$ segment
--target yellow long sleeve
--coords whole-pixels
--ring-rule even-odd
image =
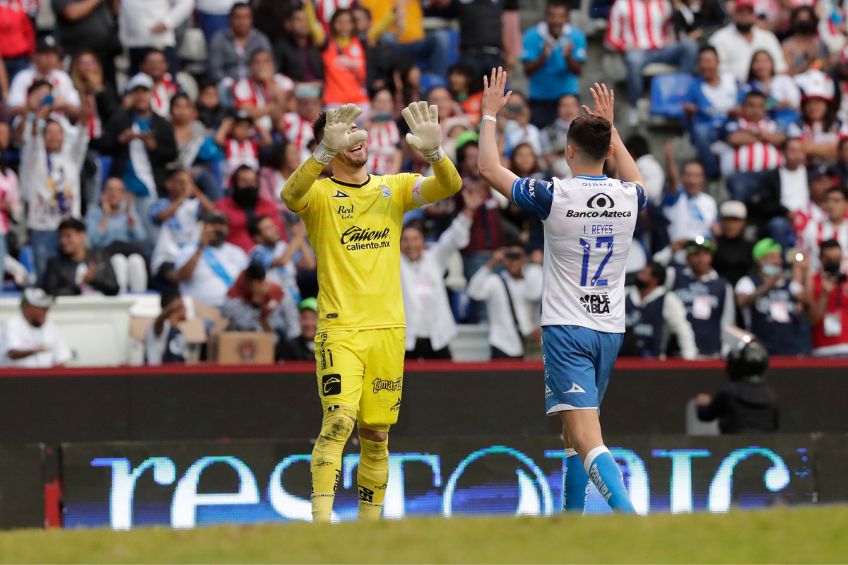
[[[451,196],[459,192],[462,186],[462,180],[456,168],[452,162],[448,157],[443,155],[440,160],[433,164],[434,175],[425,179],[421,185],[421,194],[426,203],[435,202]]]
[[[311,156],[299,166],[286,181],[281,191],[281,198],[289,209],[294,212],[299,212],[304,210],[307,206],[309,201],[308,196],[308,191],[326,166],[317,161],[314,157]]]

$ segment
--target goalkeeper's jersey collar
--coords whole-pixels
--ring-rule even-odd
[[[330,179],[333,183],[352,188],[361,188],[367,185],[371,180],[370,173],[365,181],[361,183],[350,183],[339,180],[331,176]]]

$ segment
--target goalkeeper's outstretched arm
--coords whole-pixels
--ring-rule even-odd
[[[315,151],[305,162],[301,164],[287,180],[281,191],[281,198],[289,209],[294,212],[304,211],[308,204],[308,191],[326,165],[330,163],[338,153],[367,139],[367,132],[363,130],[349,131],[362,111],[359,107],[352,104],[347,104],[335,110],[328,110],[323,136]]]
[[[462,180],[456,168],[440,147],[441,133],[438,120],[438,108],[434,105],[429,107],[425,101],[412,103],[402,110],[402,114],[409,127],[410,131],[406,136],[407,143],[421,153],[433,167],[434,175],[423,180],[420,185],[420,193],[413,193],[413,199],[416,205],[421,205],[446,198],[458,193],[462,185]]]

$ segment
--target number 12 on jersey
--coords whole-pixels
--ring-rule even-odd
[[[611,257],[613,252],[614,236],[600,236],[595,239],[593,246],[590,240],[580,238],[580,244],[583,249],[582,267],[581,271],[580,284],[581,287],[592,286],[607,286],[607,280],[601,278],[603,270]],[[602,249],[606,246],[606,253],[601,260],[593,276],[589,280],[590,261],[593,247],[597,249]]]

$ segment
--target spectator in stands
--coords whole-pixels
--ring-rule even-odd
[[[403,157],[400,145],[401,140],[400,131],[395,120],[393,95],[388,88],[382,88],[372,93],[370,111],[364,127],[369,131],[368,144],[368,161],[367,166],[371,174],[385,175],[400,173]]]
[[[810,221],[801,234],[801,248],[810,258],[815,259],[816,251],[827,240],[835,240],[840,244],[840,248],[848,246],[848,208],[848,197],[844,188],[838,187],[831,187],[826,192],[822,208],[825,215],[823,219]],[[817,272],[820,266],[818,261],[812,260],[813,272]],[[842,268],[848,269],[848,257],[844,257],[846,261]]]
[[[673,3],[672,25],[675,37],[679,40],[688,39],[695,41],[699,41],[714,28],[724,24],[725,15],[720,2],[709,0],[704,1],[696,0],[683,0]]]
[[[728,119],[729,113],[736,107],[738,94],[736,78],[730,72],[720,72],[717,50],[711,46],[704,46],[699,50],[698,63],[699,76],[693,81],[687,94],[683,108],[689,118],[688,131],[691,142],[695,149],[708,177],[716,179],[719,175],[719,164],[711,146],[717,140]]]
[[[424,33],[422,0],[399,0],[393,3],[380,0],[361,0],[362,6],[369,10],[373,22],[380,22],[389,17],[392,24],[389,28],[388,38],[393,49],[399,56],[413,60],[420,66],[426,68],[428,72],[444,78],[448,73],[449,55],[449,36],[445,30]]]
[[[241,248],[246,254],[253,248],[254,242],[249,232],[249,225],[252,220],[261,216],[266,216],[274,222],[280,232],[284,234],[284,228],[280,219],[276,212],[275,204],[259,195],[257,171],[247,166],[241,166],[233,173],[230,183],[231,189],[229,195],[216,203],[216,208],[227,217],[229,226],[227,241]]]
[[[606,42],[611,49],[622,54],[627,70],[627,95],[630,106],[628,113],[628,121],[631,126],[638,124],[640,118],[636,104],[642,96],[644,79],[642,73],[647,65],[658,62],[677,65],[679,72],[692,73],[697,59],[698,45],[686,36],[677,42],[671,32],[672,5],[666,0],[616,0],[612,6],[609,16],[609,24],[607,29]]]
[[[800,91],[798,87],[788,74],[775,72],[775,64],[771,54],[765,50],[759,50],[753,54],[747,80],[740,88],[740,94],[743,98],[748,92],[757,91],[764,93],[767,98],[767,108],[770,117],[784,126],[795,121],[799,118],[800,98]]]
[[[289,77],[298,82],[322,82],[324,73],[321,51],[313,42],[306,12],[302,4],[294,4],[289,9],[283,21],[284,32],[274,44],[274,50],[277,67],[284,70]]]
[[[469,279],[492,255],[492,250],[502,247],[503,233],[501,223],[500,205],[490,192],[486,194],[485,202],[476,212],[474,216],[470,241],[463,251],[465,278]],[[488,186],[479,178],[478,165],[478,145],[476,141],[469,141],[457,149],[457,159],[458,169],[463,179],[463,190],[468,188],[488,190]],[[449,225],[449,218],[440,232]]]
[[[86,219],[89,242],[92,249],[103,252],[108,256],[118,282],[120,293],[130,292],[139,293],[147,291],[147,270],[145,256],[149,244],[143,221],[137,218],[131,194],[127,193],[122,181],[116,178],[110,178],[104,185],[100,207],[93,206],[89,208]]]
[[[828,50],[825,44],[818,36],[818,28],[819,20],[814,8],[809,5],[802,5],[793,9],[791,16],[791,35],[783,40],[782,45],[785,59],[788,67],[787,71],[789,75],[797,75],[812,69],[820,69],[825,65],[829,57]]]
[[[191,171],[196,183],[211,200],[217,201],[224,195],[217,177],[218,167],[224,156],[205,126],[197,118],[197,110],[189,97],[182,92],[172,97],[170,110],[172,127],[178,152],[177,162],[180,168]]]
[[[547,0],[544,21],[527,30],[523,37],[523,49],[521,57],[524,72],[529,78],[529,101],[533,124],[540,128],[545,127],[556,119],[559,98],[565,94],[579,95],[579,78],[587,58],[587,42],[584,33],[578,28],[568,24],[568,3],[563,0]]]
[[[665,358],[670,337],[675,335],[681,357],[688,360],[696,359],[698,353],[692,328],[687,319],[687,312],[679,298],[665,287],[666,269],[658,263],[653,262],[646,266],[636,274],[635,285],[629,288],[625,297],[625,322],[626,330],[620,356]]]
[[[299,322],[300,332],[298,336],[292,339],[278,342],[277,358],[289,361],[313,361],[315,357],[315,338],[317,329],[318,313],[317,299],[313,297],[303,298],[298,306],[299,312]]]
[[[238,0],[195,0],[195,18],[197,24],[203,32],[207,44],[210,43],[217,33],[226,30],[229,24],[231,9]]]
[[[634,159],[644,181],[644,186],[652,203],[660,206],[665,192],[666,178],[664,168],[651,152],[647,139],[643,136],[639,134],[633,134],[627,140],[625,144],[629,152]]]
[[[716,357],[720,355],[722,346],[722,329],[735,324],[735,305],[733,291],[727,280],[719,275],[712,267],[712,263],[715,246],[711,241],[699,236],[686,247],[688,266],[681,269],[671,270],[666,285],[671,288],[686,307],[688,320],[694,330],[696,345],[701,356]]]
[[[505,143],[504,148],[504,154],[509,156],[514,148],[523,143],[527,143],[532,147],[535,154],[540,157],[542,156],[541,135],[540,131],[531,121],[531,112],[526,99],[520,92],[514,92],[505,108],[504,116],[506,120],[504,128]]]
[[[473,216],[486,197],[483,190],[466,189],[461,192],[464,205],[462,212],[456,216],[449,228],[443,232],[437,242],[426,248],[423,227],[420,223],[412,222],[405,226],[401,235],[401,278],[407,324],[406,339],[407,358],[417,359],[422,358],[451,359],[447,345],[456,337],[457,330],[448,300],[445,277],[450,257],[468,244]]]
[[[229,28],[220,31],[213,37],[208,50],[208,73],[213,81],[220,82],[226,79],[233,82],[249,75],[249,67],[248,63],[254,51],[263,50],[269,52],[273,49],[265,34],[253,28],[253,15],[249,4],[245,2],[237,2],[232,5],[229,14]]]
[[[832,170],[833,170],[840,186],[848,187],[848,137],[844,137],[839,140],[837,154],[837,161]]]
[[[103,81],[111,89],[115,89],[115,67],[114,58],[121,52],[122,48],[118,35],[117,19],[113,3],[106,0],[52,0],[51,5],[56,18],[56,31],[57,38],[69,56],[76,57],[83,52],[96,53],[100,60]]]
[[[196,243],[185,246],[181,249],[175,263],[181,294],[193,298],[211,306],[218,307],[222,306],[226,298],[227,292],[238,276],[248,265],[247,255],[241,248],[226,241],[229,233],[227,216],[219,212],[206,213],[200,238]]]
[[[786,137],[775,121],[768,118],[766,111],[766,96],[758,91],[751,91],[744,97],[739,118],[726,123],[724,134],[725,149],[721,155],[721,172],[727,179],[727,187],[731,197],[736,200],[747,202],[751,195],[759,190],[762,178],[762,172],[779,167],[782,155],[779,149]]]
[[[202,82],[199,87],[199,91],[197,101],[197,109],[198,117],[203,124],[210,130],[217,130],[227,114],[227,110],[221,102],[217,83],[211,82]]]
[[[512,244],[496,250],[489,261],[477,271],[469,281],[467,291],[469,298],[486,302],[489,324],[489,341],[492,359],[522,359],[526,352],[525,340],[538,339],[539,325],[538,314],[534,312],[532,305],[541,300],[542,284],[542,275],[541,266],[537,263],[527,263],[525,250],[520,245]],[[495,273],[495,268],[503,265],[503,271]]]
[[[299,270],[307,271],[316,269],[315,255],[306,238],[305,225],[299,219],[290,226],[290,242],[283,241],[277,224],[270,216],[259,216],[249,224],[249,232],[255,243],[249,254],[250,261],[262,265],[266,270],[268,280],[280,286],[284,291],[283,306],[290,330],[296,328],[297,306],[302,297],[297,280]]]
[[[250,263],[227,292],[226,300],[221,308],[221,315],[228,320],[227,331],[276,333],[281,340],[286,338],[286,321],[282,311],[282,304],[284,292],[281,287],[267,280],[265,268],[257,263]]]
[[[260,146],[268,145],[272,139],[269,131],[254,127],[254,121],[245,111],[239,111],[232,116],[225,118],[215,135],[214,140],[225,157],[222,163],[224,183],[229,185],[233,173],[241,167],[247,167],[253,170],[258,170],[260,164],[259,160]]]
[[[470,121],[473,125],[477,125],[481,117],[482,93],[482,83],[473,68],[469,65],[465,63],[456,63],[450,67],[447,78],[451,93],[454,98],[458,103],[464,114]]]
[[[145,364],[152,366],[157,366],[165,364],[184,364],[188,357],[188,348],[186,340],[178,326],[187,319],[186,307],[179,293],[171,291],[162,293],[160,298],[161,312],[154,321],[147,329],[144,340]]]
[[[17,222],[20,218],[22,211],[20,190],[17,175],[6,159],[5,153],[11,142],[11,129],[7,122],[0,122],[0,270],[2,272],[8,250],[7,235],[13,222]]]
[[[776,73],[784,73],[787,69],[785,58],[779,42],[773,33],[755,24],[756,18],[754,11],[754,0],[736,0],[731,18],[732,22],[714,33],[709,40],[710,45],[716,48],[721,66],[721,70],[732,73],[739,82],[747,81],[753,55],[756,51],[765,50],[771,55]]]
[[[166,119],[170,118],[170,107],[171,99],[181,91],[181,87],[168,71],[169,64],[164,51],[156,49],[147,50],[140,63],[140,71],[147,75],[153,80],[152,97],[152,108],[154,112]]]
[[[260,196],[275,203],[278,212],[282,215],[286,213],[288,209],[282,201],[280,195],[280,188],[299,165],[302,161],[300,152],[294,143],[284,140],[280,143],[276,143],[270,147],[265,164],[260,170],[259,176],[260,190]]]
[[[36,45],[34,21],[31,16],[35,15],[28,12],[26,0],[7,0],[0,4],[0,37],[4,37],[0,44],[0,57],[3,61],[9,80],[13,80],[18,73],[28,67],[30,63],[30,57],[33,53]],[[5,101],[9,96],[4,96]]]
[[[727,279],[734,286],[742,277],[749,275],[753,266],[753,244],[744,237],[747,215],[747,211],[744,203],[737,201],[729,200],[722,203],[719,209],[719,231],[715,240],[716,246],[716,251],[713,258],[713,267],[719,275]]]
[[[792,261],[792,278],[784,274],[782,248],[779,243],[770,238],[761,239],[753,248],[752,256],[756,263],[757,270],[755,275],[742,277],[735,286],[737,306],[742,310],[745,327],[755,335],[772,355],[804,355],[810,353],[809,330],[804,312],[805,259]]]
[[[568,130],[573,120],[581,114],[579,98],[575,95],[566,94],[560,97],[557,104],[557,116],[555,120],[541,130],[541,143],[542,153],[548,168],[554,176],[565,178],[571,176],[565,157]]]
[[[128,81],[125,89],[129,105],[117,111],[109,122],[99,144],[100,151],[113,157],[110,175],[123,179],[127,190],[134,195],[139,216],[147,223],[149,220],[149,209],[158,196],[158,187],[163,186],[168,164],[172,163],[178,156],[173,129],[169,122],[152,111],[152,98],[153,80],[145,74],[137,74]],[[147,224],[149,234],[153,232],[152,226]]]
[[[58,228],[59,236],[59,255],[49,260],[45,274],[43,286],[46,292],[54,296],[63,296],[87,294],[100,294],[111,296],[118,294],[120,289],[113,269],[107,256],[103,252],[89,250],[87,243],[86,226],[82,221],[75,218],[70,218],[62,221]]]
[[[52,111],[66,116],[72,119],[76,118],[80,107],[80,98],[69,75],[64,70],[62,62],[62,52],[61,48],[52,36],[46,36],[38,40],[36,52],[33,57],[32,66],[17,73],[11,81],[7,103],[12,115],[24,114],[29,110],[28,99],[31,87],[38,82],[45,81],[51,86],[52,106]]]
[[[729,353],[727,361],[727,372],[730,380],[713,397],[703,392],[696,397],[698,419],[705,421],[718,420],[720,432],[726,434],[775,432],[779,427],[779,411],[776,393],[764,382],[763,375],[768,366],[768,354],[763,346],[755,341],[744,341]]]
[[[838,241],[832,239],[822,242],[820,249],[821,270],[817,272],[811,270],[806,287],[806,299],[809,306],[809,320],[812,327],[812,337],[813,355],[829,356],[836,355],[848,355],[848,275],[843,267],[844,259],[841,245]]]
[[[517,0],[431,0],[431,6],[448,8],[439,15],[458,19],[460,28],[459,41],[460,60],[474,67],[478,76],[486,75],[491,69],[505,64],[509,68],[516,64],[521,48]]]
[[[783,144],[783,158],[780,166],[766,173],[761,177],[758,190],[751,195],[748,205],[754,225],[764,226],[769,235],[785,248],[793,247],[796,239],[793,229],[793,217],[809,205],[808,173],[805,165],[806,159],[801,141],[796,138],[787,138]]]
[[[74,85],[81,99],[85,101],[91,110],[91,114],[88,121],[89,137],[92,141],[98,140],[103,134],[104,127],[118,107],[120,102],[113,85],[106,80],[105,69],[92,51],[80,51],[74,57],[71,63],[70,75]]]
[[[274,61],[270,50],[257,49],[250,55],[250,75],[235,82],[231,93],[235,108],[248,114],[264,135],[270,136],[276,123],[286,110],[290,96],[294,89],[294,82],[288,77],[275,72]]]
[[[788,125],[787,136],[800,138],[809,162],[814,164],[827,163],[836,158],[838,141],[846,135],[846,128],[836,118],[837,108],[834,104],[835,88],[832,80],[822,72],[813,70],[795,78],[802,92],[801,111],[801,118],[798,122]]]
[[[50,368],[64,365],[72,359],[73,355],[58,329],[47,317],[48,311],[53,302],[52,298],[39,288],[26,288],[22,294],[21,312],[10,317],[4,322],[0,331],[0,366],[36,369]]]
[[[699,236],[709,238],[717,218],[717,206],[713,197],[704,192],[705,177],[703,165],[696,161],[690,161],[684,164],[682,179],[679,174],[671,152],[671,147],[666,145],[666,193],[662,203],[663,214],[668,222],[667,229],[672,251],[677,252],[684,248],[690,241]]]
[[[38,80],[30,88],[29,103],[30,113],[23,126],[23,145],[21,157],[21,183],[24,199],[27,203],[27,225],[38,277],[42,280],[48,260],[55,255],[58,242],[57,229],[63,219],[81,216],[81,200],[80,175],[88,145],[88,128],[69,128],[74,133],[67,135],[61,122],[49,118],[52,108],[48,83]]]
[[[194,0],[121,0],[119,15],[119,35],[122,45],[129,50],[131,75],[137,73],[145,56],[151,49],[162,50],[167,58],[171,73],[179,72],[179,61],[176,51],[177,41],[175,31],[189,18],[194,8]]]
[[[329,24],[329,33],[326,33],[316,21],[309,22],[315,43],[322,46],[322,57],[324,69],[324,81],[323,102],[325,106],[334,107],[347,103],[354,103],[367,110],[369,101],[366,90],[366,76],[367,72],[365,47],[355,32],[353,17],[350,10],[342,9],[334,12]]]
[[[151,272],[158,286],[164,290],[170,288],[175,290],[179,280],[175,265],[181,250],[197,241],[203,228],[199,220],[204,213],[208,214],[215,211],[214,205],[195,184],[189,171],[178,167],[172,167],[168,172],[164,186],[168,197],[160,199],[150,207],[151,223],[156,226],[158,234],[151,258]]]
[[[296,100],[296,111],[285,113],[282,120],[282,130],[288,142],[296,147],[300,155],[299,162],[306,159],[311,152],[308,145],[314,140],[314,135],[312,125],[318,117],[321,111],[321,86],[314,84],[301,84],[296,87],[294,95]],[[275,191],[279,194],[279,188]]]

